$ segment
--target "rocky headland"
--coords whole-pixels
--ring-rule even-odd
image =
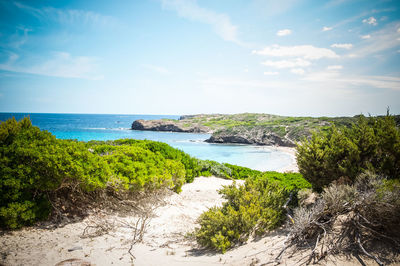
[[[205,141],[212,143],[232,143],[245,144],[266,145],[290,147],[294,147],[298,141],[311,136],[313,131],[325,130],[332,124],[339,126],[351,126],[358,117],[294,117],[263,114],[244,113],[242,114],[227,115],[221,114],[207,114],[181,116],[178,120],[171,119],[149,120],[137,120],[133,122],[131,129],[136,130],[163,131],[179,132],[202,133],[212,134],[213,135]]]
[[[192,133],[211,133],[210,128],[201,125],[193,124],[189,124],[187,125],[180,120],[160,119],[162,120],[137,120],[132,123],[131,129],[134,130],[157,131],[183,132]]]
[[[256,127],[250,128],[238,127],[231,130],[221,130],[214,133],[212,135],[206,142],[213,143],[229,143],[248,144],[263,145],[274,146],[295,147],[295,141],[286,137],[287,136],[281,136],[274,132],[270,129],[262,127]]]

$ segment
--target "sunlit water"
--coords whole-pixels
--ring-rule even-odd
[[[0,121],[4,121],[14,116],[18,120],[29,115],[33,124],[44,130],[48,130],[58,138],[63,139],[75,139],[83,141],[96,140],[112,140],[124,138],[141,139],[146,139],[164,142],[176,148],[180,149],[193,156],[202,159],[214,160],[223,163],[227,163],[234,164],[260,170],[278,170],[290,165],[293,159],[291,155],[277,150],[264,147],[246,145],[212,144],[204,142],[211,135],[205,134],[141,131],[130,130],[131,125],[134,120],[141,119],[147,120],[165,118],[178,119],[180,116],[160,115],[122,115],[88,114],[34,114],[12,113],[0,113]]]

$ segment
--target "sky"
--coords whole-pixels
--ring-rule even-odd
[[[400,114],[400,0],[329,0],[212,0],[62,1],[20,1],[0,0],[0,112],[143,114],[254,113],[265,113],[296,116],[351,116],[361,114],[384,114],[389,106],[392,114]]]

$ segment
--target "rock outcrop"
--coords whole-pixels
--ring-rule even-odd
[[[182,132],[195,133],[210,133],[210,128],[200,125],[186,125],[179,120],[137,120],[132,123],[131,129],[134,130],[160,131]]]
[[[225,130],[219,131],[214,133],[206,142],[213,143],[232,143],[245,144],[268,145],[279,146],[294,147],[295,145],[293,140],[289,139],[285,136],[280,136],[277,134],[268,130],[267,128],[258,128],[254,129],[247,129]]]

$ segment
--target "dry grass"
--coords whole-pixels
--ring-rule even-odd
[[[400,220],[400,184],[386,184],[384,179],[372,174],[368,173],[360,176],[354,185],[332,184],[321,194],[319,199],[310,207],[299,207],[294,212],[293,221],[288,236],[285,247],[276,259],[278,263],[283,253],[290,247],[296,250],[309,250],[302,263],[306,264],[319,262],[330,255],[352,255],[362,261],[362,257],[368,257],[375,260],[377,264],[382,265],[398,261],[400,252],[400,230],[399,226]]]

